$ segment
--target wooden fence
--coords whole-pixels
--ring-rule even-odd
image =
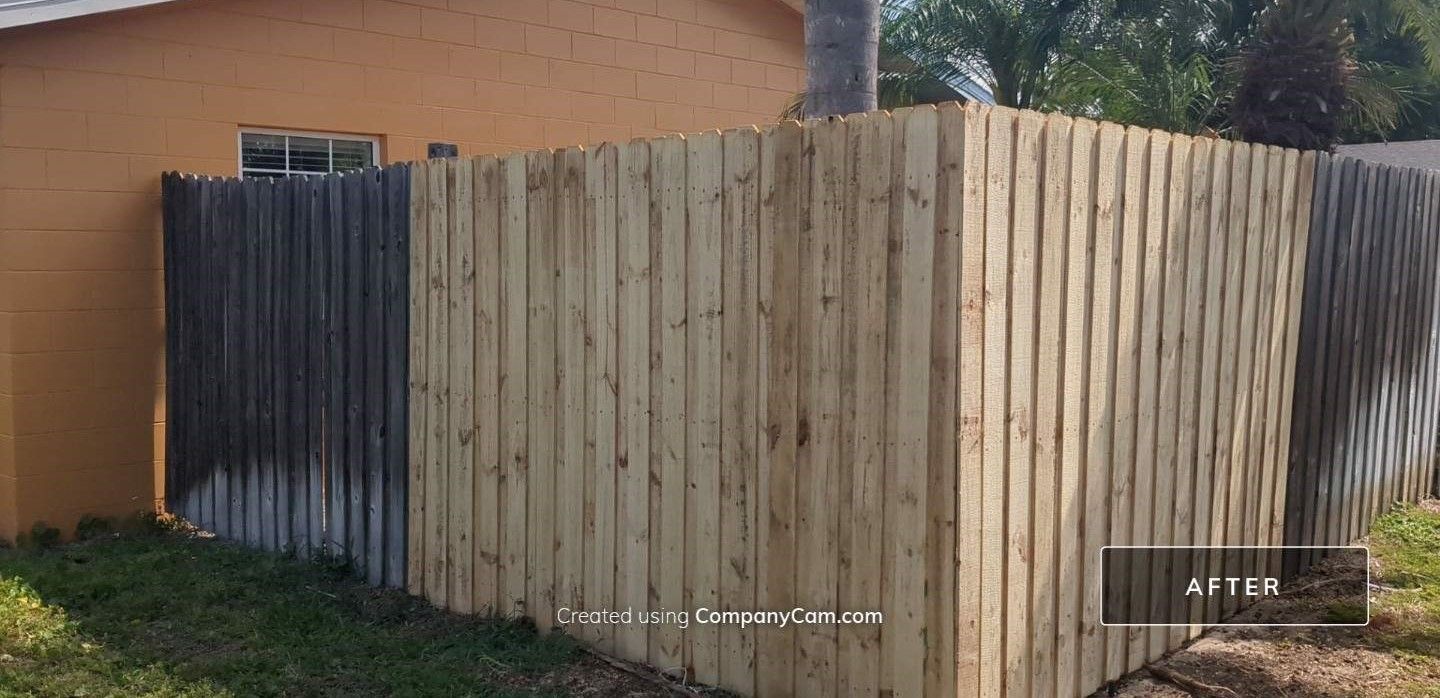
[[[1316,155],[1024,112],[950,105],[613,145],[415,164],[411,171],[409,588],[457,611],[523,613],[549,629],[558,609],[884,611],[883,625],[618,624],[569,628],[608,651],[749,694],[1082,695],[1192,637],[1194,629],[1100,627],[1098,557],[1101,544],[1279,545],[1287,509],[1285,473]],[[1196,607],[1197,621],[1234,610]]]
[[[283,179],[212,179],[167,175],[164,179],[168,402],[166,495],[169,509],[216,534],[266,548],[328,553],[349,560],[374,584],[404,585],[406,551],[406,362],[409,212],[408,166],[343,175]]]
[[[1344,545],[1368,533],[1371,521],[1398,501],[1412,501],[1430,492],[1435,471],[1436,421],[1440,413],[1440,353],[1437,349],[1437,277],[1440,273],[1439,195],[1436,172],[1364,163],[1347,157],[1322,157],[1316,175],[1312,253],[1304,301],[1304,320],[1298,360],[1303,380],[1296,384],[1289,489],[1286,540],[1291,545]],[[1317,556],[1293,554],[1286,560],[1286,572],[1302,572]]]

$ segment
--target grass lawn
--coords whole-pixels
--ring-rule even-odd
[[[45,696],[482,695],[604,693],[624,686],[630,679],[605,675],[608,670],[562,636],[541,637],[519,624],[465,619],[439,610],[397,591],[372,589],[350,578],[343,569],[289,559],[183,533],[106,537],[88,542],[39,551],[0,550],[0,696]]]
[[[656,687],[592,658],[562,636],[541,637],[519,624],[461,618],[395,591],[370,589],[336,566],[298,561],[184,533],[113,536],[47,550],[0,550],[0,696],[284,696],[638,695],[657,694]],[[1365,628],[1218,628],[1160,663],[1234,695],[1381,696],[1440,696],[1440,502],[1399,509],[1376,522],[1368,542],[1374,558],[1372,620]],[[1141,671],[1124,681],[1116,696],[1182,696],[1186,693]],[[1359,613],[1317,597],[1312,604],[1317,617]],[[1364,574],[1359,567],[1330,574]]]
[[[1377,564],[1378,581],[1388,589],[1373,601],[1369,639],[1378,647],[1387,651],[1412,670],[1414,676],[1397,685],[1395,694],[1440,698],[1440,506],[1433,500],[1420,507],[1407,507],[1381,518],[1373,528],[1369,545]]]

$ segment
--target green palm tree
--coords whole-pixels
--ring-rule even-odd
[[[870,111],[876,109],[877,51],[879,27],[879,0],[807,0],[805,18],[807,81],[805,111],[814,117]]]
[[[1239,52],[1236,63],[1240,77],[1229,112],[1237,134],[1245,140],[1305,149],[1329,150],[1338,142],[1350,83],[1356,69],[1352,53],[1354,41],[1343,0],[1276,0],[1262,11],[1254,38]]]
[[[881,27],[878,47],[877,104],[881,109],[966,99],[954,86],[966,82],[978,83],[990,92],[998,105],[1032,108],[1058,108],[1070,105],[1063,94],[1078,82],[1065,76],[1077,66],[1078,48],[1097,30],[1101,0],[882,0],[880,7]],[[782,118],[801,118],[820,115],[810,107],[809,89],[794,98],[781,114]]]
[[[1069,105],[1067,94],[1073,82],[1070,77],[1084,53],[1086,44],[1095,39],[1100,30],[1102,0],[915,0],[909,3],[889,3],[882,37],[885,50],[910,59],[923,75],[951,84],[961,80],[977,80],[985,86],[999,105],[1023,108],[1043,108]]]
[[[880,7],[881,26],[878,51],[877,104],[884,109],[965,98],[955,85],[977,81],[1002,105],[1046,109],[1187,133],[1232,134],[1232,110],[1245,73],[1241,53],[1256,42],[1262,10],[1271,0],[884,0]],[[1354,61],[1339,114],[1341,135],[1349,141],[1389,137],[1440,137],[1440,79],[1440,0],[1349,0],[1342,5],[1355,32]],[[804,93],[784,112],[785,119],[805,116]]]
[[[1222,102],[1230,87],[1229,75],[1224,68],[1224,63],[1248,37],[1259,0],[1117,0],[1113,6],[1105,34],[1080,61],[1083,68],[1075,73],[1078,84],[1075,91],[1085,103],[1085,111],[1097,117],[1154,128],[1190,133],[1218,132],[1224,125]]]
[[[1240,51],[1254,38],[1264,0],[1115,0],[1112,28],[1091,54],[1081,59],[1089,70],[1081,71],[1094,113],[1109,119],[1187,133],[1230,132],[1231,103],[1243,74]],[[1424,107],[1440,100],[1440,74],[1427,65],[1425,55],[1440,55],[1440,0],[1351,0],[1344,4],[1357,37],[1354,70],[1347,85],[1347,99],[1339,117],[1345,140],[1369,140],[1399,132],[1440,135],[1440,113]]]
[[[1347,142],[1389,138],[1401,140],[1440,137],[1440,112],[1434,108],[1440,101],[1440,19],[1440,0],[1350,0],[1350,23],[1355,35],[1356,78],[1351,85],[1352,109],[1348,112],[1342,135]]]

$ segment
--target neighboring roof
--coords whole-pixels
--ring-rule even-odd
[[[81,16],[140,7],[175,1],[171,0],[0,0],[0,29],[28,25]],[[803,14],[805,0],[776,0]]]
[[[978,81],[968,76],[959,76],[949,84],[970,101],[988,105],[994,105],[995,101],[992,93],[987,87]]]
[[[927,75],[913,87],[915,101],[922,103],[939,103],[951,101],[974,102],[989,105],[995,104],[993,96],[988,88],[977,80],[965,74],[957,73],[944,80]],[[919,68],[915,62],[906,56],[882,50],[879,56],[879,68],[882,73],[918,74]]]
[[[1336,148],[1337,154],[1351,157],[1370,162],[1400,166],[1430,169],[1440,169],[1440,140],[1420,140],[1379,143],[1341,145]]]

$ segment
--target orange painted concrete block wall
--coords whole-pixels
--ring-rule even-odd
[[[163,497],[164,418],[164,325],[159,178],[166,169],[234,176],[238,171],[237,131],[245,126],[377,136],[383,162],[423,158],[428,141],[458,142],[462,155],[570,145],[773,121],[803,82],[803,28],[790,0],[184,0],[146,8],[0,31],[0,537],[9,539],[41,520],[69,534],[84,513],[111,516],[153,508]]]

